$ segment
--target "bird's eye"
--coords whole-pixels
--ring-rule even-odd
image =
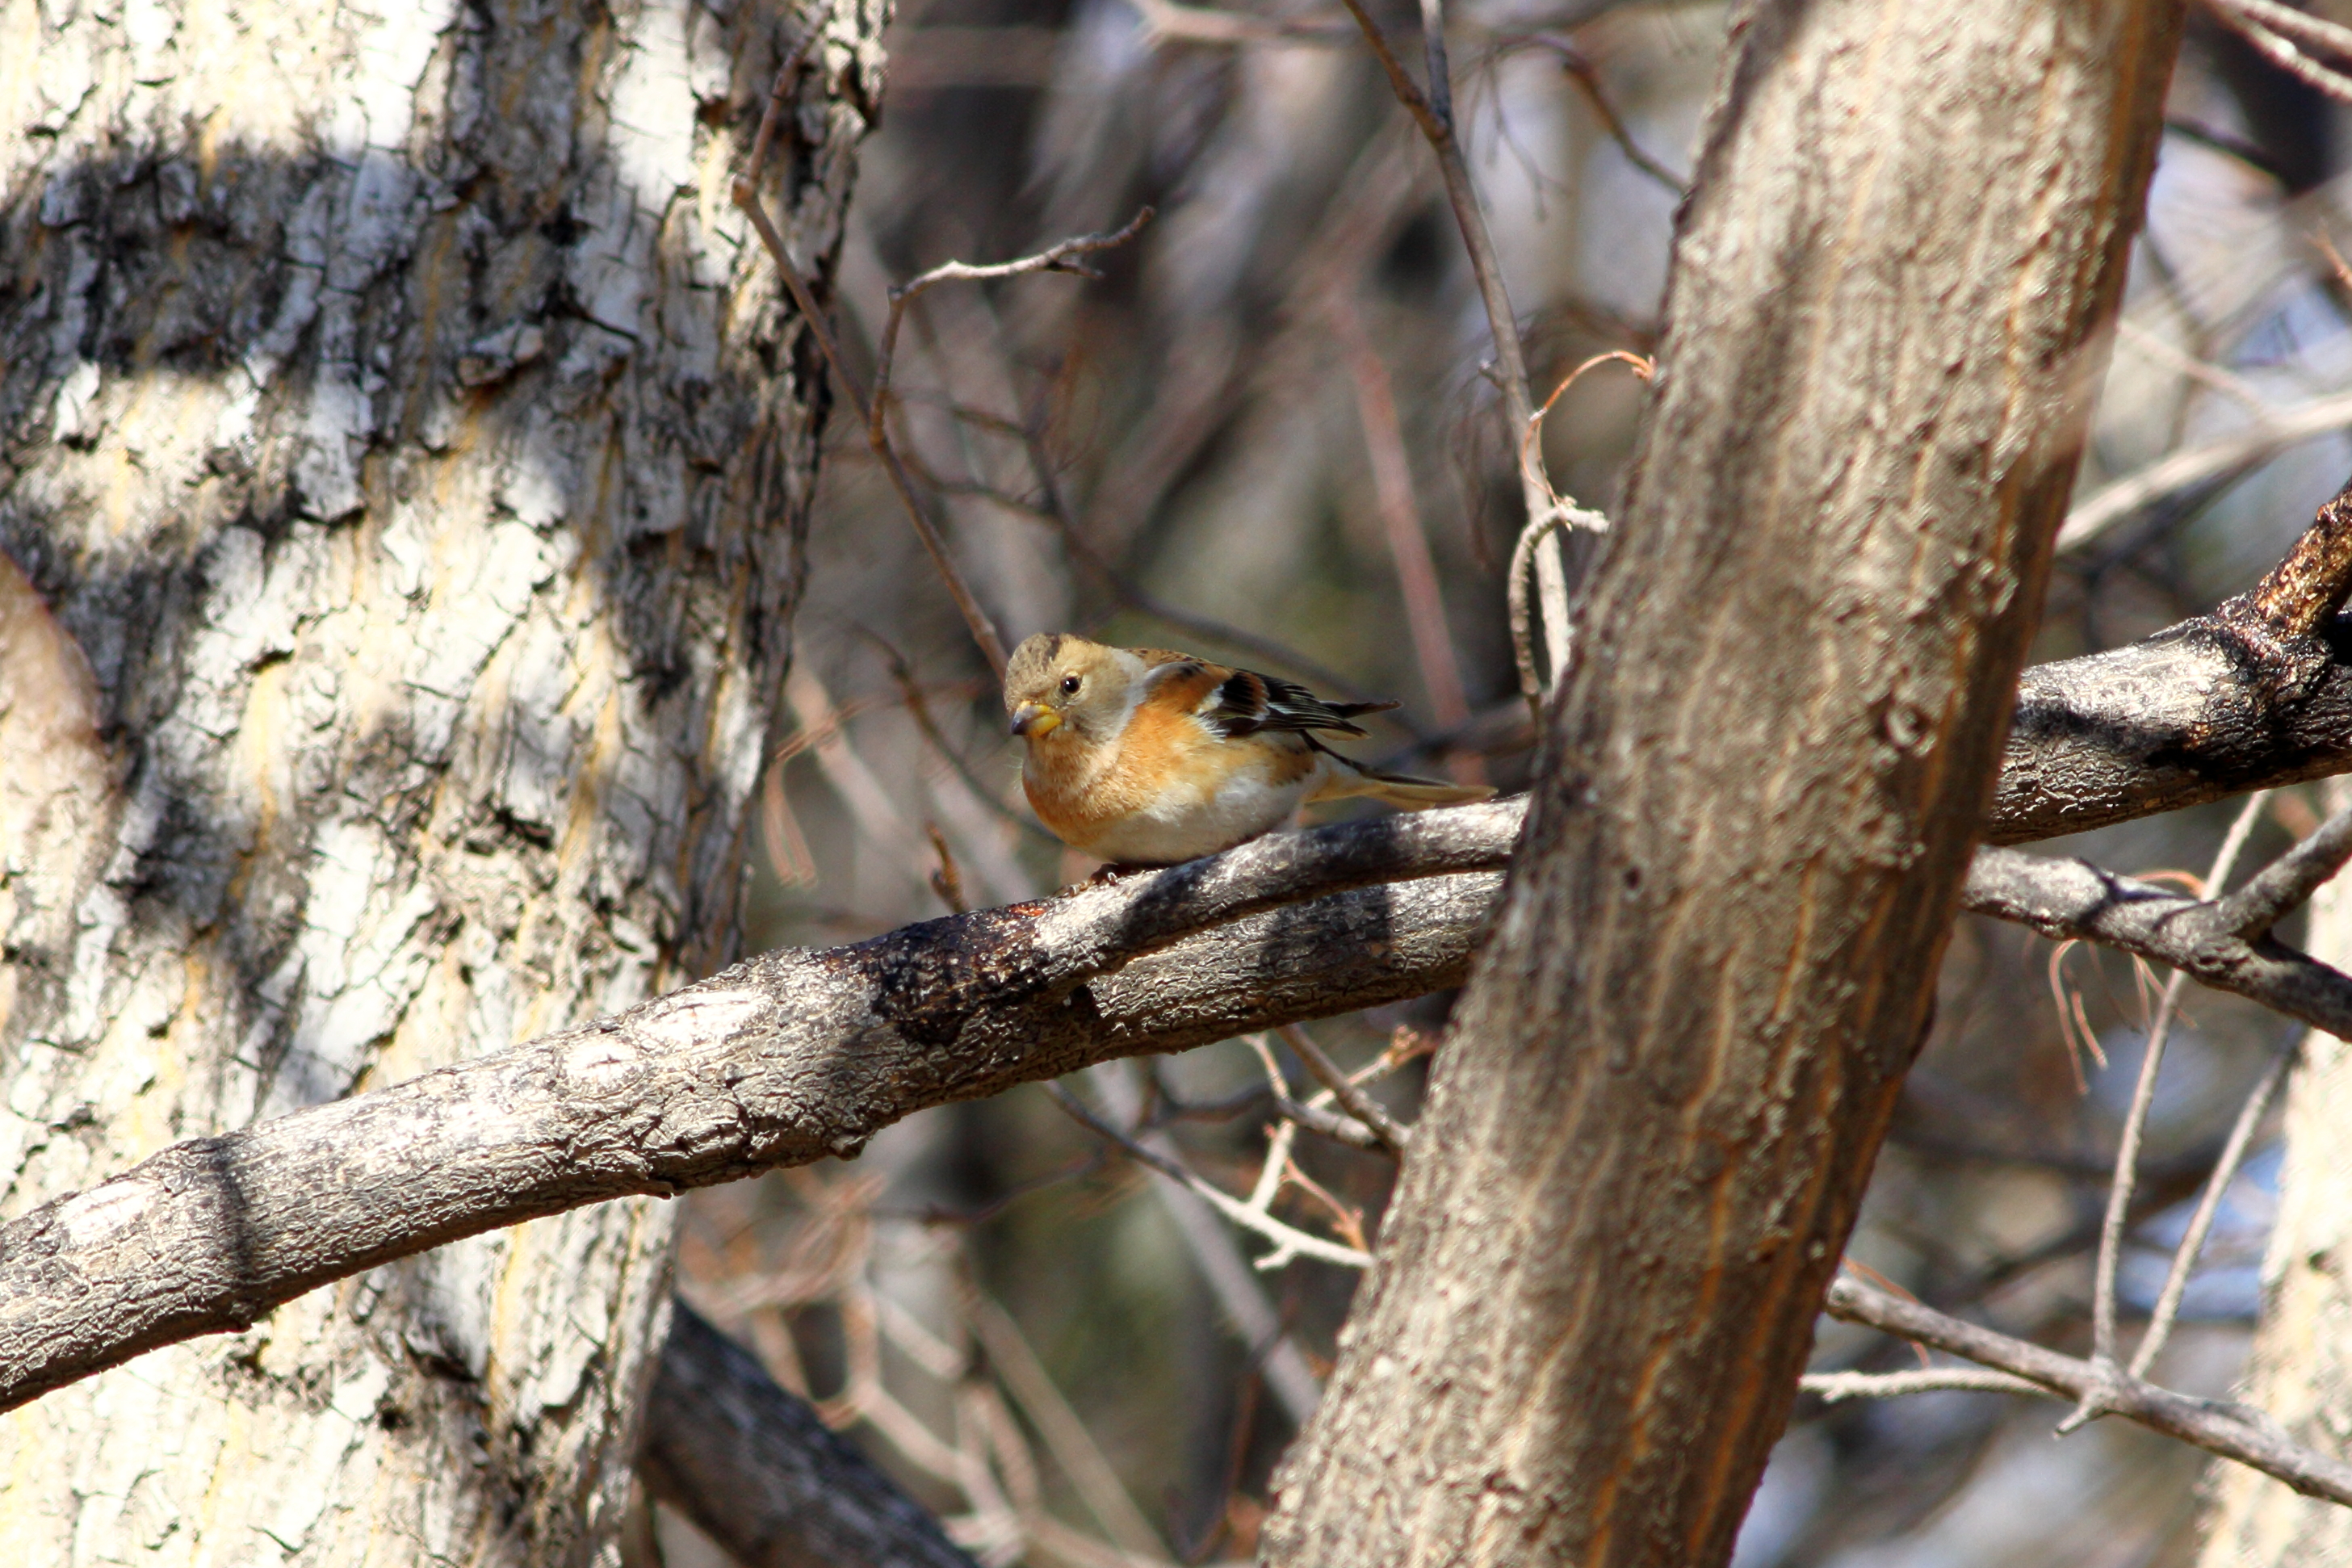
[[[1065,677],[1060,683],[1060,689],[1064,695],[1075,695],[1078,690],[1082,683],[1082,677],[1073,674]]]

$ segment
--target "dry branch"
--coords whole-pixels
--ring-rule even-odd
[[[1848,1278],[1840,1278],[1829,1289],[1825,1308],[1832,1317],[1877,1328],[2025,1380],[2056,1394],[2084,1400],[2221,1456],[2240,1461],[2280,1479],[2303,1494],[2352,1505],[2352,1467],[2297,1444],[2266,1413],[2226,1401],[2197,1398],[2149,1384],[2140,1380],[1958,1320]]]
[[[828,1430],[807,1403],[773,1384],[752,1354],[733,1343],[679,1300],[646,1411],[647,1436],[638,1464],[652,1494],[681,1511],[747,1568],[975,1568],[972,1559],[949,1541],[935,1520],[852,1445]]]
[[[0,1226],[0,1401],[12,1405],[159,1344],[242,1326],[302,1290],[460,1237],[630,1193],[677,1191],[856,1149],[878,1128],[926,1106],[986,1095],[1113,1058],[1179,1050],[1271,1025],[1357,1010],[1459,984],[1519,824],[1517,802],[1262,838],[1226,855],[1071,896],[919,924],[849,948],[772,952],[621,1016],[384,1089],[166,1150],[121,1176]],[[2328,636],[2347,553],[2339,501],[2257,592],[2130,648],[2033,669],[1988,837],[2000,843],[2067,833],[2254,787],[2352,769],[2352,669]],[[1970,907],[2136,952],[2331,1030],[2352,1033],[2352,979],[2228,923],[2210,905],[2082,865],[1997,852],[1981,855],[1969,887]],[[2193,688],[2128,679],[2132,669],[2202,669]]]
[[[344,1275],[456,1238],[632,1193],[667,1194],[856,1150],[878,1129],[928,1105],[978,1097],[1115,1057],[1183,1049],[1273,1023],[1354,1010],[1458,983],[1498,879],[1446,872],[1496,861],[1517,815],[1489,806],[1263,839],[1227,855],[1059,899],[922,923],[850,948],[772,952],[619,1016],[393,1087],[165,1150],[115,1180],[47,1205],[0,1229],[0,1403],[10,1406],[160,1344],[247,1325],[278,1303]],[[1443,879],[1370,889],[1279,910],[1270,906],[1414,873]]]

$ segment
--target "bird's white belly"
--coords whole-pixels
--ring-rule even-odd
[[[1169,865],[1219,851],[1285,825],[1296,814],[1315,777],[1314,773],[1286,784],[1270,784],[1254,768],[1228,779],[1214,794],[1203,797],[1182,793],[1121,818],[1083,847],[1086,851],[1119,865]]]

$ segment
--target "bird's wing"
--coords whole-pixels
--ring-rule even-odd
[[[1136,650],[1147,664],[1145,700],[1168,703],[1191,712],[1221,738],[1231,739],[1265,731],[1305,731],[1321,730],[1357,736],[1367,732],[1349,721],[1355,715],[1393,708],[1396,703],[1329,703],[1297,683],[1244,669],[1230,668],[1163,650]]]

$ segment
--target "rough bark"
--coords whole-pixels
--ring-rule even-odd
[[[2314,1029],[2305,1036],[2288,1094],[2279,1207],[2263,1268],[2263,1305],[2249,1366],[2238,1396],[2272,1415],[2294,1438],[2339,1460],[2352,1459],[2352,1159],[2343,1130],[2352,1123],[2352,1049],[2343,1039]],[[2352,1510],[2303,1498],[2280,1482],[2224,1464],[2210,1472],[2202,1568],[2315,1568],[2352,1561]],[[2338,879],[2312,900],[2308,944],[2315,956],[2338,964],[2352,963],[2352,888]],[[2352,805],[2352,786],[2339,781],[2327,790],[2332,809]]]
[[[782,1051],[762,1014],[749,1015],[735,1048],[768,1052],[762,1076],[794,1084],[852,1040],[891,1045],[868,1060],[899,1089],[884,1106],[820,1092],[800,1110],[800,1136],[778,1141],[779,1158],[804,1158],[871,1131],[875,1118],[1132,1053],[1181,1048],[1232,1030],[1349,1010],[1459,984],[1499,881],[1468,876],[1414,888],[1391,888],[1234,921],[1088,988],[1108,1027],[1052,1006],[1021,1026],[1040,1030],[971,1077],[945,1065],[925,1031],[976,1019],[954,1051],[1000,1050],[1038,978],[1022,964],[941,963],[936,955],[1034,946],[1047,907],[999,910],[916,927],[844,954],[778,954],[728,976],[797,1018],[845,1017],[861,1032],[875,1005],[860,977],[882,972],[929,977],[896,994],[897,1017],[918,1020],[915,1034],[800,1030]],[[1062,934],[1064,980],[1098,963],[1107,970],[1182,928],[1348,880],[1502,865],[1517,831],[1519,802],[1319,833],[1320,856],[1279,840],[1240,850],[1213,877],[1202,866],[1054,907]],[[2087,868],[1988,852],[1974,864],[1969,906],[2189,966],[2209,982],[2320,1023],[2352,1016],[2352,980],[2231,931],[2200,936],[2201,906],[2181,896]],[[355,1224],[363,1193],[313,1192],[304,1214],[309,1279],[325,1279],[362,1267],[362,1246],[393,1257],[420,1250],[439,1235],[503,1223],[516,1203],[593,1203],[609,1189],[557,1171],[543,1192],[523,1195],[457,1167],[461,1151],[391,1133],[382,1153],[388,1167],[398,1145],[427,1163],[436,1203],[411,1210],[378,1207],[370,1227]],[[2273,700],[2278,721],[2245,730],[2285,738],[2273,754],[2250,742],[2233,763],[2251,784],[2297,775],[2309,755],[2296,733],[2292,671],[2336,658],[2327,642],[2294,630],[2326,606],[2284,615],[2273,589],[2329,534],[2326,518],[2288,563],[2247,597],[2270,616],[2270,632],[2203,693],[2218,710]],[[2038,767],[2096,782],[2029,819],[2043,831],[2146,814],[2172,805],[2177,774],[2118,765],[2098,724],[2071,725],[2041,749]],[[29,611],[3,624],[10,661],[36,673],[8,719],[54,769],[79,766],[72,715],[86,696],[64,642],[39,639],[47,619]],[[100,1300],[58,1316],[20,1276],[0,1276],[0,1298],[32,1289],[24,1316],[54,1335],[51,1363],[16,1367],[18,1380],[54,1382],[120,1358],[121,1340],[154,1326],[107,1321]],[[299,1282],[233,1269],[178,1319],[187,1334],[238,1321]],[[488,1170],[513,1164],[548,1129],[489,1105],[464,1157]],[[2081,659],[2036,670],[2047,703],[2116,715],[2117,691],[2104,673],[2078,682]],[[654,1075],[645,1093],[671,1103],[724,1117],[735,1103],[727,1080]],[[687,997],[651,1006],[633,1021],[650,1038],[704,1037]],[[18,1247],[37,1223],[30,1217],[0,1235],[0,1248],[49,1279],[84,1268],[72,1247],[31,1259]],[[12,811],[38,797],[66,811],[79,797],[28,769],[0,778]],[[2147,647],[2217,635],[2216,616],[2170,628]],[[2196,721],[2161,692],[2145,693],[2148,711],[2195,731]],[[1993,836],[2021,837],[2020,822],[1995,812]],[[214,1239],[197,1224],[184,1240],[209,1258]],[[474,1207],[453,1211],[449,1196],[474,1192]],[[1073,910],[1093,928],[1074,942]],[[1147,889],[1189,889],[1180,901]]]
[[[807,1403],[771,1382],[758,1362],[681,1301],[673,1305],[671,1331],[646,1405],[647,1439],[639,1463],[649,1491],[689,1518],[747,1568],[976,1568],[973,1560],[951,1543],[935,1520],[852,1446],[828,1430]]]
[[[704,974],[734,952],[744,815],[783,665],[821,401],[805,344],[725,197],[734,152],[794,25],[780,7],[444,2],[362,12],[297,5],[79,7],[8,0],[0,27],[0,637],[8,782],[0,799],[0,1065],[5,1210],[17,1215],[161,1149],[471,1058]],[[10,1418],[0,1535],[16,1562],[582,1563],[616,1519],[667,1300],[668,1211],[635,1202],[476,1240],[302,1301],[247,1335],[167,1351]],[[819,67],[803,84],[784,199],[804,256],[829,256],[877,80],[881,3],[836,5]]]
[[[1475,965],[1322,1407],[1282,1470],[1270,1563],[1721,1563],[1789,1409],[1820,1306],[1928,1009],[1934,973],[2000,757],[2000,742],[2153,155],[2181,16],[2179,5],[2016,0],[1958,9],[1830,0],[1770,0],[1743,7],[1678,237],[1657,384],[1622,515],[1595,566],[1572,668],[1548,717],[1544,763],[1494,936]]]
[[[2254,788],[2318,778],[2344,771],[2352,756],[2352,632],[2338,618],[2352,545],[2352,489],[2329,500],[2287,558],[2250,592],[2152,637],[2109,652],[2030,668],[2021,679],[1987,837],[1995,844],[2012,844],[2095,828],[2146,813],[2196,805]]]
[[[239,1326],[321,1284],[471,1234],[631,1194],[671,1192],[856,1150],[875,1131],[923,1106],[992,1094],[1110,1057],[1184,1049],[1286,1019],[1353,1010],[1457,983],[1496,893],[1492,873],[1377,889],[1233,921],[1097,979],[1128,951],[1105,942],[1118,932],[1165,946],[1187,927],[1247,910],[1253,879],[1200,862],[1066,900],[933,922],[851,949],[771,953],[626,1013],[381,1089],[268,1120],[242,1131],[178,1143],[120,1176],[0,1226],[0,1409],[19,1404],[154,1345]],[[1374,823],[1248,846],[1220,859],[1255,869],[1258,900],[1296,880],[1299,841],[1376,846],[1389,825]],[[1336,857],[1341,884],[1380,875],[1379,857]],[[1426,845],[1444,826],[1423,817],[1389,838]],[[1496,858],[1503,842],[1485,831],[1463,837],[1480,858]],[[1191,900],[1161,897],[1171,884],[1201,894]]]

